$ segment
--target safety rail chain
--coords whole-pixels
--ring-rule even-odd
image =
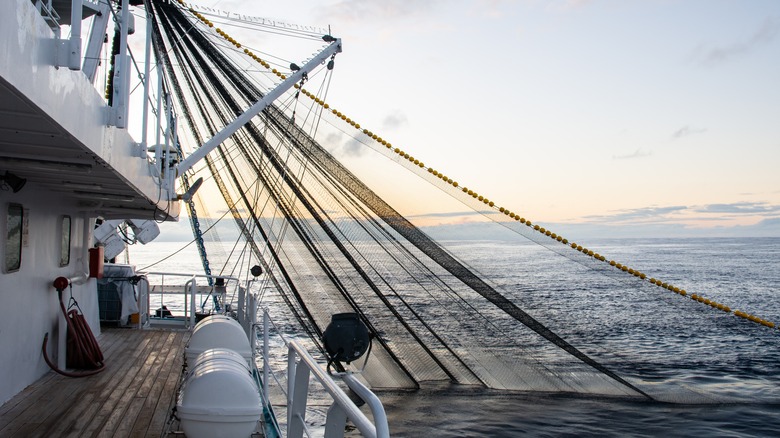
[[[355,403],[337,384],[331,375],[297,342],[284,340],[288,351],[287,364],[287,438],[301,438],[307,429],[305,419],[308,399],[310,378],[312,374],[334,401],[327,412],[324,435],[325,438],[338,438],[344,436],[347,419],[351,421],[365,438],[389,438],[389,427],[384,407],[377,396],[351,373],[339,373],[338,375],[350,389],[367,404],[373,417],[373,422],[361,411]],[[268,361],[269,353],[270,331],[271,319],[267,309],[263,309],[263,321],[262,325],[263,339],[263,363],[262,394],[264,402],[270,406],[269,385],[271,373]]]
[[[706,298],[698,294],[689,294],[685,290],[673,285],[654,278],[647,278],[646,274],[617,262],[592,251],[542,227],[504,207],[496,205],[493,201],[475,191],[464,186],[460,186],[458,182],[431,167],[426,167],[423,162],[397,147],[393,148],[392,144],[377,134],[365,128],[361,129],[361,125],[353,119],[328,104],[314,94],[295,83],[294,87],[316,104],[320,106],[376,142],[415,166],[425,170],[445,183],[461,191],[461,196],[468,196],[501,213],[513,220],[525,225],[531,230],[569,247],[585,256],[608,264],[612,267],[629,275],[687,298],[770,328],[776,328],[775,323],[743,311],[733,310],[728,306]],[[284,81],[287,76],[247,48],[243,48],[242,52]],[[184,0],[175,0],[209,28],[214,28],[214,23],[193,8],[187,5]],[[238,49],[243,45],[220,28],[213,29],[218,35]]]

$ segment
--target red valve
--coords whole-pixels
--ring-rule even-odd
[[[63,277],[58,277],[54,280],[53,285],[57,291],[63,291],[69,284],[69,282],[67,278]]]

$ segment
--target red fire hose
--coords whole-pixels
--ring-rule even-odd
[[[62,291],[69,285],[69,281],[63,277],[58,277],[54,282],[54,286],[57,290],[61,311],[67,322],[67,353],[66,362],[68,367],[85,370],[77,373],[60,370],[48,357],[47,352],[48,332],[44,337],[42,348],[43,355],[46,362],[53,371],[68,377],[84,377],[96,374],[102,371],[105,367],[103,362],[104,358],[97,341],[80,310],[76,301],[71,297],[72,303],[76,306],[68,312],[62,300]]]

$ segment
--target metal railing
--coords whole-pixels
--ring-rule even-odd
[[[183,296],[184,302],[184,319],[185,325],[191,329],[195,327],[198,304],[197,296],[199,291],[197,279],[213,279],[222,278],[225,282],[226,287],[220,294],[219,301],[224,304],[227,300],[227,286],[232,282],[236,282],[234,287],[238,287],[239,279],[235,277],[215,275],[193,274],[189,274],[166,272],[144,272],[140,274],[146,277],[146,281],[147,289],[139,294],[139,303],[141,303],[141,315],[142,319],[149,319],[151,310],[151,304],[150,300],[152,295],[159,296],[161,309],[165,302],[165,295],[178,295]],[[165,277],[187,278],[187,281],[182,285],[180,284],[170,285],[174,287],[182,287],[179,292],[166,289]],[[148,279],[151,276],[161,276],[160,290],[153,292]]]
[[[368,388],[361,383],[354,374],[346,373],[339,374],[344,383],[367,404],[373,417],[373,422],[361,411],[355,403],[338,385],[334,379],[297,341],[285,341],[287,348],[287,388],[286,392],[287,416],[287,438],[302,438],[307,429],[305,420],[310,389],[310,378],[313,376],[329,395],[333,402],[327,412],[324,437],[329,438],[343,437],[347,420],[351,421],[364,437],[373,438],[389,438],[389,427],[383,405],[377,396]],[[263,368],[262,391],[264,403],[270,404],[269,387],[271,376],[269,364],[269,344],[270,316],[265,308],[263,314]]]
[[[287,427],[286,436],[290,438],[303,438],[304,432],[309,433],[306,424],[306,414],[310,391],[310,382],[312,376],[329,395],[333,402],[328,409],[326,416],[324,438],[344,437],[347,420],[351,421],[365,438],[389,438],[389,429],[386,414],[379,398],[368,388],[362,384],[353,373],[341,373],[337,375],[370,409],[373,421],[366,416],[336,382],[333,375],[329,374],[306,350],[300,343],[283,339],[287,352],[287,382],[286,389]],[[272,378],[282,387],[281,383],[272,374],[269,362],[270,331],[272,322],[267,309],[263,309],[263,324],[256,324],[257,306],[257,298],[254,294],[246,293],[250,285],[245,289],[240,286],[239,279],[234,277],[199,275],[164,272],[147,272],[142,274],[148,287],[148,276],[161,276],[161,282],[164,287],[166,277],[175,277],[188,279],[185,283],[174,285],[181,288],[181,292],[170,292],[163,288],[154,294],[161,294],[161,303],[165,302],[165,294],[183,295],[185,300],[185,319],[190,329],[194,329],[198,287],[196,282],[200,278],[224,278],[226,286],[233,281],[238,290],[237,313],[240,324],[246,328],[251,343],[255,343],[258,338],[256,330],[262,329],[262,355],[263,359],[262,378],[259,384],[263,402],[268,410],[276,432],[281,433],[279,425],[275,423],[269,392],[270,382]],[[141,311],[149,317],[149,289],[140,293]],[[221,296],[221,302],[226,303],[227,297]],[[253,356],[257,352],[253,348]],[[141,301],[144,294],[146,299]]]

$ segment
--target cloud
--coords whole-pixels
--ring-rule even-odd
[[[693,135],[700,134],[707,132],[707,129],[703,128],[696,128],[686,125],[674,132],[671,137],[674,140]]]
[[[382,122],[382,127],[385,129],[395,129],[403,126],[407,124],[409,119],[404,114],[399,111],[395,111],[394,113],[387,116],[385,118]]]
[[[750,215],[780,212],[780,205],[773,205],[764,203],[748,202],[742,202],[744,203],[721,204],[711,204],[694,208],[693,211],[701,213],[710,213],[721,214],[726,213],[734,215],[737,214],[745,214]]]
[[[326,22],[334,21],[363,22],[374,22],[405,18],[423,13],[436,7],[440,1],[434,0],[419,1],[415,0],[343,0],[333,4],[319,7],[317,14]]]
[[[756,227],[765,228],[774,228],[780,230],[780,217],[773,217],[775,218],[771,218],[765,219],[756,224]]]
[[[633,153],[621,155],[613,155],[613,159],[632,159],[646,157],[652,155],[650,152],[646,152],[644,151],[640,148],[633,152]]]
[[[342,154],[347,156],[358,157],[363,155],[365,151],[366,146],[357,139],[351,138],[342,145],[341,150]]]
[[[659,224],[666,223],[687,223],[722,222],[747,219],[760,220],[776,219],[780,213],[780,205],[771,204],[762,202],[736,202],[690,206],[683,205],[660,207],[654,206],[642,208],[621,210],[615,211],[608,214],[587,216],[583,218],[586,223],[597,224],[626,224],[655,223]]]
[[[335,148],[342,142],[343,134],[339,132],[329,132],[326,136],[323,142],[324,145],[331,149]]]
[[[717,47],[710,47],[700,46],[694,52],[693,57],[694,61],[702,65],[711,66],[727,62],[733,58],[746,55],[757,48],[770,43],[780,34],[780,20],[773,17],[768,17],[752,35],[743,41],[734,42],[733,44]]]
[[[349,156],[352,157],[359,157],[363,155],[366,147],[365,144],[361,143],[360,138],[365,138],[365,134],[361,134],[356,138],[346,135],[342,132],[331,132],[326,135],[324,140],[322,143],[328,151],[338,158]]]
[[[608,222],[612,223],[623,222],[633,222],[650,220],[655,221],[665,222],[669,220],[669,215],[685,211],[690,207],[684,206],[668,206],[666,207],[651,207],[623,210],[619,210],[611,214],[587,216],[584,218],[587,222],[602,223]]]

